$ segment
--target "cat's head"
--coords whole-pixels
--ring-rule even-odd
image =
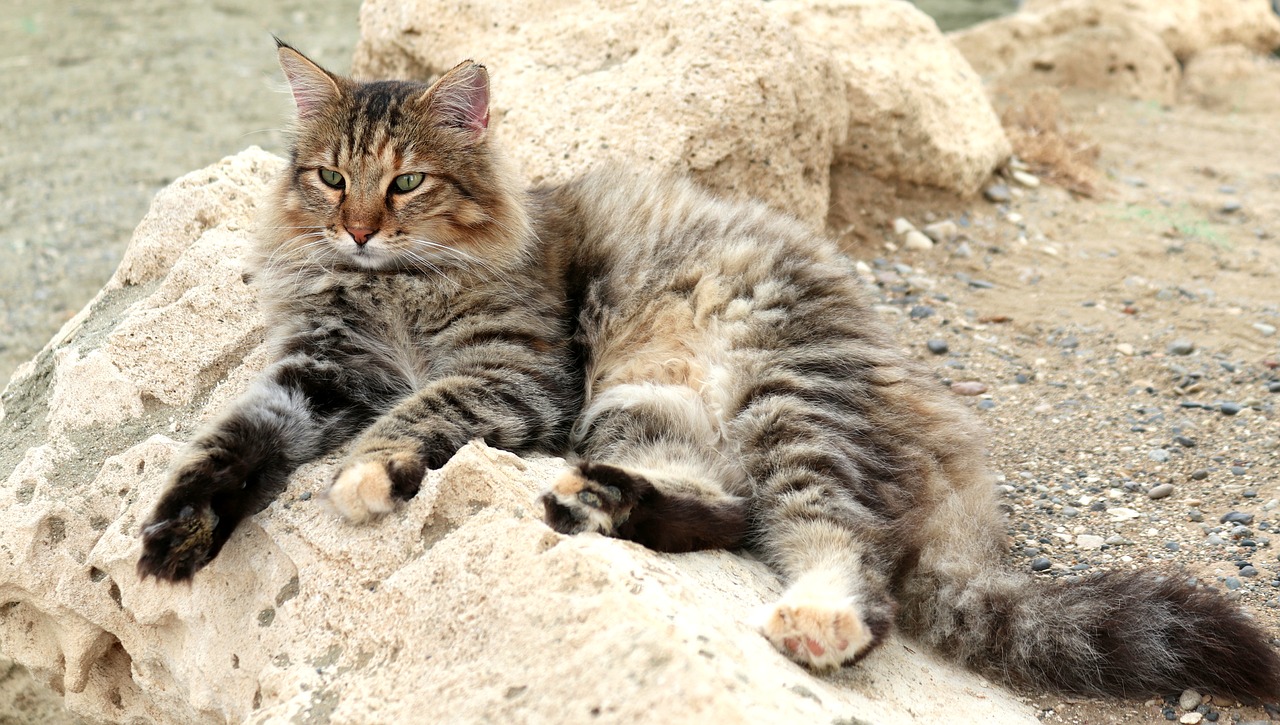
[[[418,270],[429,273],[455,266],[503,267],[523,252],[530,230],[515,182],[489,138],[489,84],[485,67],[466,60],[429,85],[407,81],[358,82],[328,72],[279,40],[278,56],[297,105],[289,165],[277,191],[275,216],[262,236],[267,262],[299,262],[371,270]]]

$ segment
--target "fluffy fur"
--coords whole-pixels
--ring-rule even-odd
[[[687,182],[605,167],[561,185],[519,191],[488,133],[488,79],[482,66],[464,62],[431,86],[408,82],[358,83],[329,74],[284,45],[279,52],[300,107],[290,162],[276,189],[274,216],[262,235],[258,273],[277,359],[242,400],[195,439],[143,532],[142,575],[187,580],[215,556],[239,521],[271,501],[297,464],[349,443],[328,498],[353,523],[382,514],[416,493],[423,476],[474,437],[508,450],[566,454],[573,464],[542,497],[548,524],[562,533],[599,532],[670,552],[745,546],[757,551],[790,585],[780,601],[759,612],[759,630],[785,654],[815,668],[841,666],[867,655],[896,625],[961,661],[1018,683],[1088,694],[1140,695],[1200,686],[1223,696],[1280,698],[1280,662],[1261,629],[1217,594],[1160,574],[1103,575],[1072,584],[1048,583],[1001,571],[1003,528],[975,423],[953,396],[897,347],[872,312],[847,260],[827,240],[764,205],[718,200]]]

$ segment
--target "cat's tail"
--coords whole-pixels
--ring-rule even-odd
[[[971,667],[1015,684],[1076,694],[1132,697],[1178,692],[1188,687],[1249,701],[1280,701],[1280,658],[1263,628],[1218,592],[1190,583],[1184,574],[1115,572],[1084,577],[1073,582],[1041,581],[1022,573],[943,566],[915,570],[901,587],[901,628]]]

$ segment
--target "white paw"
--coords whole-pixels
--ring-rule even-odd
[[[853,599],[838,591],[823,591],[826,587],[814,586],[803,578],[776,603],[762,608],[756,616],[756,627],[778,650],[793,660],[815,669],[836,668],[851,660],[873,643],[873,634],[864,622]]]
[[[326,494],[327,501],[339,514],[352,523],[363,523],[393,510],[395,503],[391,493],[392,483],[383,464],[377,461],[363,461],[345,466]]]

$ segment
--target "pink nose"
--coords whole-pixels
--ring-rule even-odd
[[[357,245],[362,246],[367,243],[368,239],[377,233],[379,230],[366,227],[350,227],[347,230],[357,244]]]

